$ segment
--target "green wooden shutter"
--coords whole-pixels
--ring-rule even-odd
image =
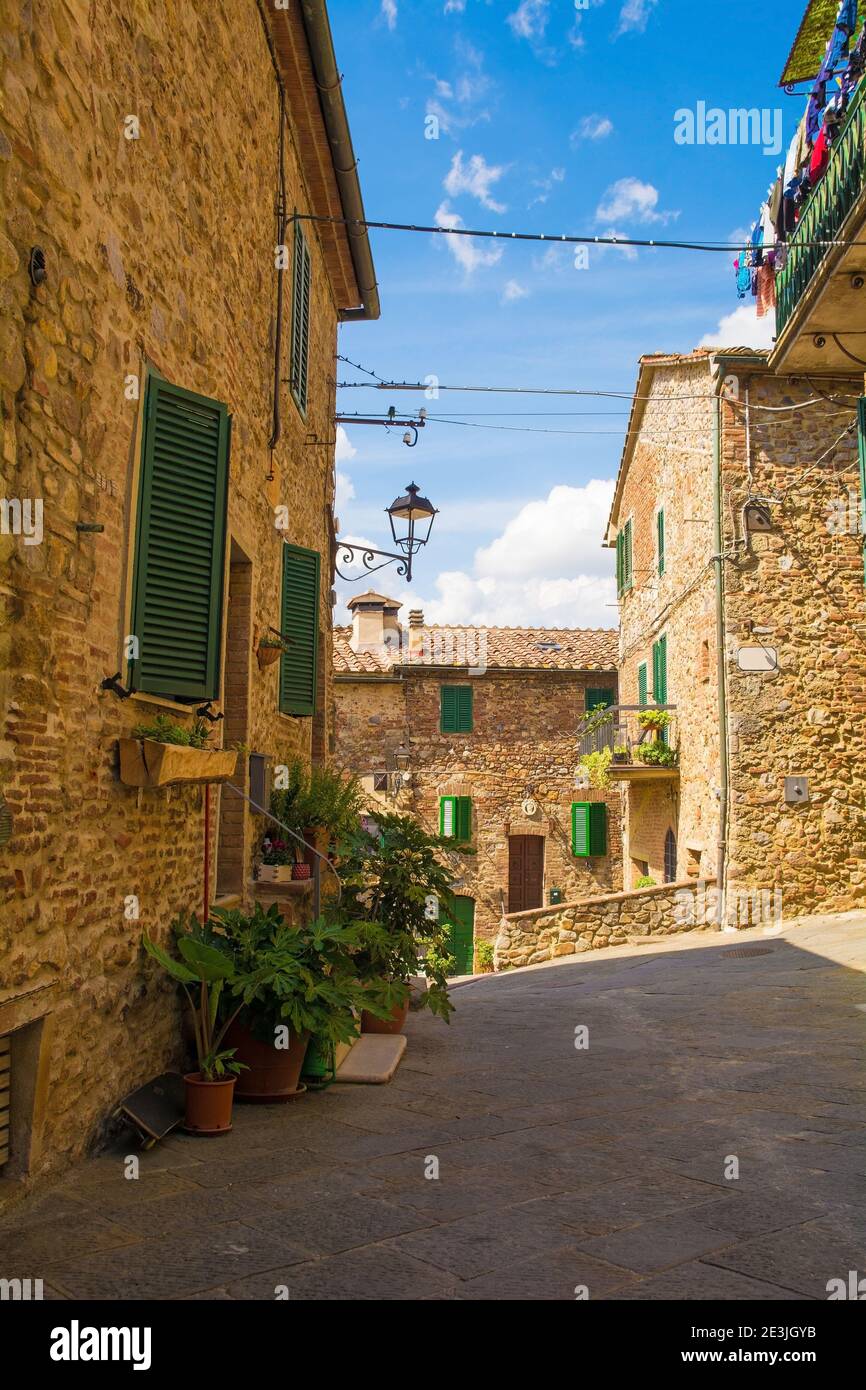
[[[589,857],[607,854],[607,808],[604,802],[572,802],[572,854],[577,857]]]
[[[219,685],[230,437],[230,417],[224,404],[175,386],[161,378],[150,375],[146,387],[145,420],[134,569],[131,632],[139,641],[139,655],[129,662],[128,683],[142,692],[190,700],[218,698]]]
[[[614,703],[614,691],[610,688],[587,688],[585,692],[585,711],[589,712],[599,707],[608,708]]]
[[[653,697],[656,704],[667,704],[667,682],[666,633],[653,644]]]
[[[664,510],[660,510],[657,514],[657,538],[658,560],[658,572],[660,576],[664,574],[665,570],[665,519]]]
[[[471,973],[474,965],[474,927],[475,901],[471,898],[456,896],[451,899],[447,915],[449,930],[448,950],[455,960],[454,973],[458,975]]]
[[[472,801],[470,797],[440,796],[439,807],[439,832],[441,836],[463,842],[470,840],[472,832]]]
[[[457,831],[456,838],[463,842],[470,841],[472,834],[472,801],[470,797],[457,797]]]
[[[640,663],[638,670],[638,702],[642,707],[648,704],[648,672],[647,663]]]
[[[473,727],[473,690],[471,686],[440,686],[440,732],[471,732]]]
[[[633,578],[632,522],[631,517],[626,523],[624,530],[623,565],[623,585],[626,590],[632,588]]]
[[[280,632],[289,643],[289,649],[281,655],[279,685],[279,708],[282,713],[295,716],[313,716],[316,711],[318,655],[318,625],[320,590],[320,556],[318,552],[283,543],[282,599]]]
[[[866,581],[866,397],[860,397],[858,401],[858,444],[860,475],[860,517],[861,547],[863,547],[864,581]]]
[[[306,414],[308,395],[308,376],[310,320],[311,262],[309,251],[300,224],[295,222],[292,299],[292,327],[290,380],[292,393],[302,414]]]
[[[624,587],[623,580],[623,531],[618,531],[616,538],[616,577],[617,591],[618,597],[622,595]]]

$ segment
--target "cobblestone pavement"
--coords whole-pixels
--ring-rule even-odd
[[[425,1014],[410,1017],[406,1059],[389,1087],[338,1086],[283,1107],[236,1107],[236,1129],[217,1141],[177,1135],[143,1157],[138,1181],[125,1179],[121,1152],[84,1163],[47,1193],[15,1208],[0,1226],[0,1277],[42,1278],[49,1298],[150,1299],[302,1299],[574,1299],[581,1285],[593,1299],[823,1299],[828,1280],[866,1271],[866,915],[849,915],[788,925],[780,935],[692,933],[648,946],[621,948],[461,985],[451,1027]],[[730,956],[745,945],[764,947],[766,955]]]

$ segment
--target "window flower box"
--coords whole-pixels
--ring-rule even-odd
[[[120,779],[123,784],[132,787],[159,787],[186,783],[197,784],[225,782],[234,776],[238,755],[236,750],[212,750],[159,742],[148,738],[138,739],[126,737],[118,739],[120,758]]]

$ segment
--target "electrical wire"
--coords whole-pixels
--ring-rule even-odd
[[[464,393],[503,394],[517,394],[658,402],[701,400],[715,400],[716,392],[676,393],[668,396],[642,395],[630,392],[583,388],[494,387],[484,386],[454,386],[437,383],[435,389],[437,393],[444,391]],[[431,389],[430,384],[386,382],[373,386],[367,382],[339,382],[338,389],[403,390],[415,390],[425,393]],[[826,397],[818,396],[792,405],[774,406],[751,402],[751,409],[758,409],[773,413],[785,413],[825,403]],[[724,401],[733,405],[741,405],[737,397],[726,395]],[[800,376],[789,379],[799,380]]]

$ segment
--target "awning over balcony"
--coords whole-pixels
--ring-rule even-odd
[[[779,82],[779,86],[786,86],[814,79],[820,69],[827,43],[834,26],[840,0],[812,0],[805,12]],[[866,0],[858,0],[858,30],[866,15]]]

